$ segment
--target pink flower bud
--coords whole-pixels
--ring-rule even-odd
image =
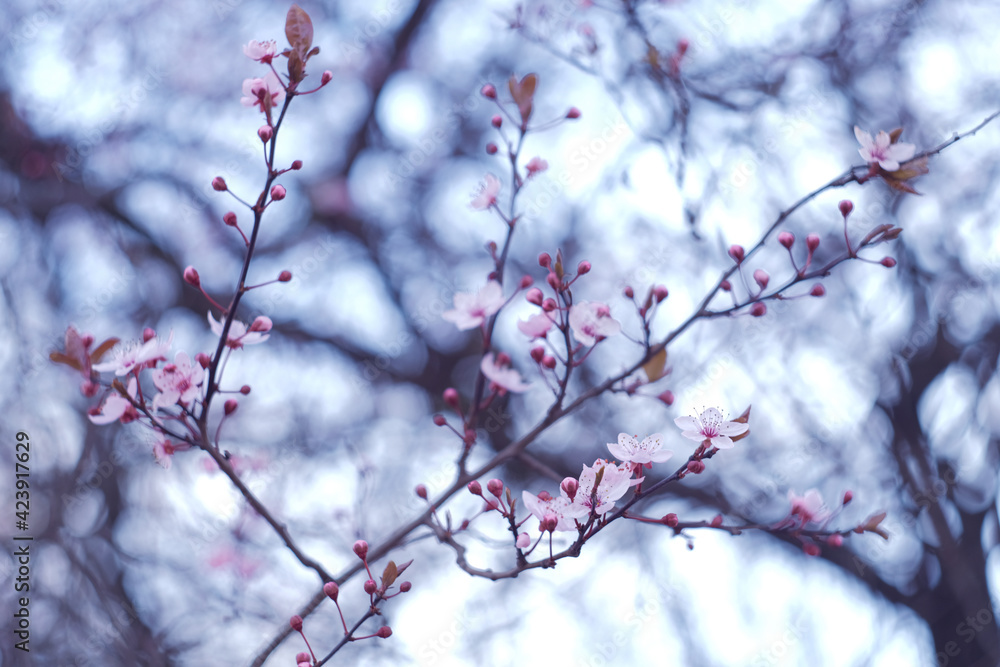
[[[551,356],[546,356],[541,360],[541,365],[546,368],[551,370],[555,368],[557,364],[557,362],[555,358]]]
[[[742,246],[734,244],[735,245],[731,245],[728,251],[729,256],[731,257],[738,263],[742,262],[744,258],[745,254],[744,248]]]
[[[271,187],[270,193],[272,200],[277,201],[283,200],[286,195],[286,189],[282,186],[279,183]]]
[[[303,164],[301,160],[295,160],[291,163],[290,168],[292,170],[299,170],[302,168]]]
[[[488,481],[487,488],[490,493],[500,499],[504,489],[504,483],[499,479],[495,478]]]
[[[766,289],[769,281],[769,276],[766,272],[761,269],[758,269],[753,272],[753,277],[755,281],[762,289]]]
[[[427,487],[423,484],[418,484],[415,488],[416,495],[422,499],[426,500],[428,497],[428,492]]]
[[[729,280],[724,280],[720,283],[720,287],[723,291],[728,292],[731,290],[731,284]]]
[[[203,368],[208,368],[211,363],[211,357],[206,353],[203,352],[196,354],[195,359],[199,364]]]
[[[488,499],[484,498],[485,502],[485,506],[488,511],[497,510],[499,506],[498,500],[492,498]]]
[[[502,124],[502,117],[499,115],[494,115],[491,120],[492,125],[496,128],[500,128]]]
[[[667,513],[662,519],[663,523],[668,526],[673,528],[677,526],[679,522],[678,516],[674,513]]]
[[[795,236],[790,232],[784,231],[778,234],[778,239],[779,243],[787,249],[791,249],[793,245],[795,240]]]
[[[324,594],[336,603],[339,593],[339,586],[334,582],[327,582],[323,587]]]
[[[534,281],[532,277],[528,275],[524,275],[521,279],[519,285],[520,289],[525,289],[530,287],[533,285]]]
[[[853,500],[853,495],[852,491],[848,490],[844,494],[842,502],[843,506],[848,504]]]
[[[848,217],[853,210],[853,205],[852,201],[848,200],[843,200],[839,202],[838,207],[843,217]]]
[[[688,462],[687,467],[688,471],[694,474],[699,474],[705,470],[705,465],[702,461],[698,460],[693,460]]]
[[[496,99],[497,94],[496,89],[492,84],[485,84],[481,89],[481,94],[485,97],[489,99]]]
[[[816,233],[812,233],[806,236],[806,245],[810,252],[814,252],[820,243],[820,238]]]
[[[511,357],[505,352],[501,352],[496,355],[495,361],[497,366],[505,367],[511,365]]]
[[[155,330],[149,327],[145,327],[143,331],[143,341],[147,342],[156,337],[156,333]]]
[[[818,545],[814,543],[809,543],[803,546],[803,550],[808,556],[812,556],[814,557],[820,555],[821,551]]]
[[[357,540],[352,547],[354,552],[362,561],[366,560],[369,548],[369,546],[367,542],[363,540]]]
[[[766,314],[767,310],[766,305],[762,302],[756,302],[751,306],[750,313],[753,317],[760,317]]]
[[[258,316],[253,321],[248,331],[253,332],[259,332],[264,333],[268,332],[273,328],[273,324],[270,318],[266,316]]]
[[[295,615],[290,618],[290,625],[292,629],[296,631],[301,632],[303,625],[303,621],[301,617],[297,615]]]
[[[547,253],[544,252],[538,255],[538,262],[541,267],[547,268],[551,266],[551,256]]]
[[[365,592],[370,595],[374,594],[378,589],[378,585],[373,579],[369,579],[365,581],[363,588]]]
[[[721,514],[717,514],[711,521],[711,527],[717,527],[721,526],[723,522],[723,518]]]
[[[478,481],[474,480],[467,485],[468,490],[474,495],[478,496],[482,496],[482,490],[481,485]]]
[[[630,299],[634,298],[634,291],[632,287],[630,286],[626,286],[623,291],[623,293],[625,297]]]
[[[435,414],[433,418],[433,423],[437,426],[441,427],[447,425],[447,420],[443,415],[439,414]]]
[[[537,363],[541,362],[545,355],[545,350],[543,347],[539,346],[531,349],[530,354],[531,358]]]
[[[412,588],[412,583],[409,581],[405,581],[400,584],[400,591],[403,593],[409,592]]]
[[[547,276],[546,281],[551,288],[558,291],[560,288],[560,281],[558,277],[553,273],[549,273]]]
[[[887,256],[883,258],[880,262],[880,264],[887,268],[893,268],[897,263],[895,259]]]
[[[280,282],[289,282],[292,278],[292,274],[289,270],[284,270],[279,273],[278,280]]]
[[[662,401],[665,405],[669,406],[673,404],[675,399],[674,395],[671,390],[667,390],[658,395],[658,399]]]
[[[450,387],[445,389],[442,395],[444,403],[456,410],[459,410],[459,396],[456,389]]]
[[[224,414],[228,416],[235,412],[238,407],[238,403],[236,399],[227,399],[224,404]]]
[[[839,534],[835,534],[827,537],[827,543],[834,547],[838,547],[842,546],[843,542],[843,537]]]
[[[577,479],[570,477],[566,477],[561,481],[560,487],[566,494],[570,501],[574,500],[579,487],[579,483]]]
[[[576,119],[580,118],[581,114],[580,110],[575,107],[571,107],[567,113],[566,116],[567,119]]]
[[[221,192],[228,190],[225,180],[221,177],[215,177],[212,181],[212,186],[214,190]]]
[[[498,148],[496,144],[490,141],[486,146],[486,150],[487,154],[492,155],[496,154],[498,152]]]
[[[297,665],[303,663],[307,665],[311,665],[311,658],[307,652],[301,652],[296,655],[296,661]]]
[[[669,293],[667,288],[663,285],[658,285],[653,288],[653,294],[658,304],[667,298]]]
[[[546,298],[541,305],[543,311],[547,312],[551,312],[557,309],[557,305],[554,299],[550,298]]]
[[[190,266],[188,266],[183,273],[183,277],[186,282],[191,285],[195,287],[200,287],[200,277],[196,269]]]
[[[329,70],[325,70],[321,76],[321,86],[325,86],[331,81],[333,77],[333,73]]]
[[[250,386],[248,385],[243,385],[240,389],[240,393],[245,396],[250,394],[252,390]]]
[[[690,45],[687,39],[682,38],[678,41],[677,46],[676,52],[679,57],[683,57],[686,53]]]
[[[379,638],[383,638],[384,639],[390,637],[392,634],[392,629],[388,626],[383,626],[379,628],[376,634]]]
[[[592,267],[591,262],[584,260],[579,263],[577,269],[577,275],[584,275],[590,272]]]
[[[262,142],[266,142],[270,141],[273,135],[273,128],[269,125],[264,125],[259,128],[257,132],[258,136]]]
[[[541,305],[543,301],[543,295],[542,291],[538,288],[532,288],[527,292],[526,296],[526,300],[530,303],[537,305]]]
[[[81,382],[80,389],[82,395],[88,398],[94,397],[100,389],[100,385],[92,381],[89,380]]]
[[[229,226],[237,226],[237,218],[234,212],[227,212],[223,217],[224,223]]]
[[[816,297],[820,297],[824,296],[826,291],[824,286],[821,284],[815,284],[810,291],[810,295]]]
[[[516,542],[516,547],[520,549],[524,549],[530,546],[531,541],[530,537],[527,532],[523,532],[518,535]]]

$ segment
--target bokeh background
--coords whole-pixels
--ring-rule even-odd
[[[537,72],[536,120],[555,119],[578,106],[582,118],[527,137],[523,158],[546,158],[550,168],[524,190],[508,276],[544,278],[536,254],[561,248],[570,266],[586,258],[595,268],[574,290],[579,299],[605,301],[633,337],[639,322],[621,289],[663,283],[671,292],[653,327],[660,337],[684,320],[729,263],[728,244],[752,245],[785,207],[860,161],[852,128],[904,130],[921,151],[974,126],[1000,107],[995,31],[1000,5],[974,0],[765,2],[465,2],[458,0],[307,2],[321,53],[309,64],[313,81],[327,68],[335,77],[324,91],[295,100],[279,140],[278,161],[303,160],[305,169],[280,178],[290,196],[268,211],[251,280],[265,281],[288,268],[295,280],[250,293],[240,317],[267,314],[276,324],[270,340],[234,356],[226,380],[254,387],[223,435],[246,480],[312,556],[336,573],[354,564],[353,540],[378,541],[423,507],[411,489],[424,482],[433,494],[452,482],[458,442],[430,422],[448,385],[470,395],[480,342],[441,319],[456,292],[475,290],[491,268],[484,244],[503,237],[501,221],[468,205],[485,172],[499,173],[510,194],[510,170],[484,147],[496,138],[482,84]],[[824,193],[791,216],[781,229],[821,235],[820,260],[844,249],[838,200],[854,200],[853,238],[884,222],[905,228],[899,242],[864,254],[875,262],[890,253],[899,265],[848,262],[825,280],[826,296],[775,303],[764,318],[739,317],[695,324],[669,348],[672,374],[654,387],[677,395],[671,408],[652,397],[605,396],[557,424],[498,475],[515,489],[549,490],[606,451],[619,432],[662,433],[679,457],[690,452],[671,420],[714,404],[735,415],[752,403],[752,436],[644,508],[645,514],[774,522],[788,513],[787,492],[818,488],[832,504],[849,488],[856,498],[834,522],[849,527],[884,509],[889,541],[867,534],[809,559],[795,543],[762,534],[673,537],[667,530],[618,522],[575,559],[493,584],[456,569],[453,553],[419,531],[391,557],[412,564],[413,591],[385,605],[393,637],[350,645],[332,664],[996,665],[1000,662],[997,491],[1000,409],[998,285],[998,124],[945,150],[915,184],[923,196],[901,195],[874,181]],[[218,174],[247,199],[264,183],[256,112],[239,105],[241,81],[263,72],[240,48],[251,39],[283,39],[285,4],[234,0],[81,3],[8,0],[0,11],[0,408],[4,464],[13,472],[13,433],[30,433],[33,543],[30,658],[12,649],[10,614],[4,613],[3,665],[250,665],[320,585],[198,452],[178,456],[168,472],[152,463],[149,434],[138,426],[94,427],[74,375],[47,360],[70,324],[99,338],[132,339],[151,326],[191,354],[213,348],[204,299],[180,280],[184,266],[194,265],[208,291],[227,300],[242,260],[242,242],[220,219],[238,204],[209,185]],[[549,403],[514,323],[531,309],[518,298],[498,321],[497,341],[535,388],[500,405],[480,434],[477,462],[532,428]],[[570,390],[578,392],[635,362],[641,349],[619,336],[598,348]],[[499,520],[480,517],[465,540],[475,563],[505,569],[513,560]],[[310,638],[323,653],[338,636],[336,610],[325,604],[305,622]],[[751,262],[783,281],[792,271],[774,238]],[[366,599],[356,578],[340,592],[348,618],[363,614]],[[12,547],[0,557],[4,610],[14,608]],[[264,663],[289,666],[303,644],[290,636]],[[446,507],[455,521],[476,514],[477,500],[462,494]],[[669,59],[682,38],[690,43],[677,78],[669,76]],[[12,506],[12,473],[0,485]],[[13,518],[0,531],[10,546]]]

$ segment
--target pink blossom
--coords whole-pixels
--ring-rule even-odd
[[[272,108],[282,103],[285,97],[285,89],[279,78],[272,71],[268,71],[263,78],[244,79],[242,88],[243,96],[240,102],[247,107],[256,107],[261,111],[266,113]]]
[[[480,189],[474,197],[471,203],[472,207],[478,210],[485,210],[496,204],[498,195],[501,188],[501,183],[497,177],[490,173],[485,176],[485,182],[480,184]]]
[[[591,508],[596,514],[601,515],[612,509],[616,501],[622,497],[630,487],[641,482],[642,478],[632,479],[632,466],[627,464],[617,465],[602,459],[597,459],[593,466],[584,466],[579,479],[579,484],[573,503],[584,507],[589,515]],[[597,474],[602,468],[604,470],[600,483],[596,485],[597,489],[595,497],[594,491]],[[596,497],[596,508],[594,505]]]
[[[547,333],[553,326],[553,321],[551,315],[543,312],[532,316],[525,320],[519,320],[517,324],[518,329],[532,340],[545,337]]]
[[[240,349],[245,345],[264,343],[269,337],[268,332],[272,325],[269,318],[260,315],[254,322],[249,329],[245,323],[233,319],[228,335],[227,346],[233,349]],[[224,325],[223,321],[215,321],[211,311],[208,311],[208,318],[212,332],[218,336],[222,335]]]
[[[854,133],[861,146],[859,150],[861,157],[870,163],[876,162],[886,171],[897,171],[900,167],[900,163],[910,159],[915,153],[915,145],[901,142],[892,144],[890,135],[884,131],[879,131],[874,140],[869,132],[865,132],[855,125]]]
[[[154,444],[153,451],[154,460],[165,469],[171,468],[171,458],[175,452],[188,450],[191,446],[186,443],[174,443],[160,434],[158,434],[159,440]]]
[[[830,516],[830,512],[826,509],[821,495],[819,491],[815,489],[809,489],[802,497],[798,496],[791,490],[788,491],[788,499],[791,506],[791,514],[799,516],[803,525],[812,521],[821,522]]]
[[[182,351],[175,356],[175,361],[153,371],[152,376],[153,384],[162,392],[153,399],[153,409],[159,409],[179,403],[186,406],[200,395],[199,387],[202,383],[204,378],[204,370],[198,363],[192,364],[188,354]]]
[[[665,462],[672,457],[673,451],[662,449],[663,443],[663,437],[659,433],[648,436],[639,442],[637,437],[620,432],[617,443],[608,443],[607,445],[611,454],[623,462],[641,464]]]
[[[531,178],[536,175],[545,171],[548,167],[547,161],[537,156],[531,159],[526,165],[527,177]]]
[[[475,294],[467,293],[455,293],[454,298],[455,309],[441,313],[444,319],[455,324],[459,330],[468,330],[480,325],[489,317],[498,312],[505,302],[500,284],[496,281],[490,281]]]
[[[502,365],[493,353],[488,353],[483,357],[480,368],[484,376],[494,384],[508,391],[518,393],[525,391],[530,387],[530,383],[525,383],[518,372],[514,369],[506,365]]]
[[[138,418],[138,413],[130,401],[115,390],[105,400],[99,412],[93,413],[88,413],[88,417],[93,424],[104,425],[120,420],[125,424]],[[137,395],[138,386],[137,379],[131,378],[127,387],[127,393],[134,400]]]
[[[708,408],[701,413],[699,417],[683,416],[675,419],[674,423],[683,430],[682,436],[699,442],[707,440],[711,440],[711,445],[719,449],[728,449],[735,446],[730,436],[740,435],[748,430],[749,426],[743,423],[724,420],[722,412],[715,408]]]
[[[114,371],[117,376],[123,376],[136,369],[140,370],[145,365],[153,366],[157,361],[164,360],[172,342],[172,331],[169,337],[165,342],[155,336],[142,343],[134,341],[120,345],[115,348],[112,360],[94,365],[93,369],[99,372]]]
[[[590,512],[587,508],[572,502],[565,496],[552,497],[545,493],[544,499],[525,490],[522,494],[522,499],[525,507],[536,517],[541,521],[553,518],[556,522],[555,530],[564,531],[576,530],[576,520],[585,517]]]
[[[277,51],[276,43],[274,40],[262,41],[253,40],[243,47],[244,54],[251,59],[259,62],[270,63]]]
[[[582,301],[570,307],[569,316],[569,322],[576,340],[586,346],[592,346],[604,338],[619,333],[622,325],[610,316],[610,310],[606,304],[595,302]]]

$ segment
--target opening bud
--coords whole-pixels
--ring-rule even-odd
[[[271,187],[270,193],[272,200],[277,201],[283,200],[286,195],[286,189],[282,186],[279,183]]]
[[[327,582],[323,587],[324,594],[332,600],[336,602],[339,594],[339,586],[334,582]]]
[[[763,269],[758,269],[753,272],[753,277],[755,281],[760,287],[762,289],[766,289],[769,281],[769,276]]]
[[[212,181],[212,186],[214,190],[221,192],[228,190],[225,180],[221,177],[215,177]]]
[[[810,252],[814,252],[820,243],[820,236],[814,233],[812,233],[806,236],[806,245]]]
[[[580,262],[577,268],[577,275],[583,275],[589,273],[592,267],[591,263],[585,260]]]
[[[234,212],[229,211],[223,217],[224,223],[229,226],[237,226],[237,218]]]
[[[354,543],[353,548],[354,553],[362,560],[366,560],[369,548],[369,546],[367,542],[363,540],[359,540]]]
[[[270,141],[273,135],[273,128],[269,125],[264,125],[259,128],[257,132],[258,136],[262,142],[266,142]]]
[[[728,251],[729,256],[733,258],[737,263],[741,263],[743,261],[745,254],[744,248],[739,245],[735,244],[731,245]]]
[[[183,277],[186,282],[191,285],[195,287],[200,287],[200,277],[196,269],[189,265],[183,272]]]
[[[779,243],[787,249],[791,249],[793,245],[795,240],[795,236],[790,232],[784,231],[778,234],[778,239]]]

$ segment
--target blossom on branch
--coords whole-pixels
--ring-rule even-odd
[[[480,365],[483,375],[494,384],[507,391],[518,393],[525,391],[530,388],[530,383],[525,383],[518,372],[509,366],[509,358],[505,364],[503,358],[507,355],[501,355],[497,357],[491,352],[484,356]]]
[[[624,462],[642,464],[665,462],[672,457],[673,451],[662,449],[663,443],[663,436],[658,433],[646,437],[640,442],[637,437],[620,432],[617,443],[608,443],[607,445],[612,455]]]
[[[152,376],[153,384],[162,392],[153,398],[153,408],[158,409],[179,403],[185,406],[198,397],[200,393],[199,387],[202,383],[204,378],[204,370],[199,363],[192,363],[187,353],[182,351],[177,354],[174,362],[153,371]]]
[[[592,346],[609,336],[617,334],[621,331],[621,324],[610,316],[610,309],[606,304],[595,302],[582,301],[570,307],[569,316],[569,322],[576,340],[586,346]]]
[[[133,341],[115,348],[112,359],[107,362],[93,365],[92,369],[99,372],[114,371],[117,376],[123,376],[136,369],[140,370],[145,364],[154,365],[158,361],[166,359],[166,354],[172,343],[172,331],[167,340],[163,341],[154,335],[144,342]]]
[[[501,188],[501,183],[497,177],[489,172],[485,177],[485,182],[480,184],[480,189],[474,197],[471,203],[472,207],[478,210],[485,210],[496,204],[498,195]]]
[[[454,309],[442,313],[442,318],[453,323],[461,330],[468,330],[480,325],[489,317],[499,311],[505,301],[500,283],[491,280],[475,294],[467,293],[455,293],[454,298]]]
[[[272,326],[271,320],[264,316],[258,316],[249,328],[242,322],[234,319],[230,327],[226,345],[233,349],[240,349],[245,345],[263,343],[270,337],[268,332]],[[221,336],[224,328],[224,322],[215,320],[211,311],[208,311],[208,318],[211,329],[215,335]]]
[[[726,421],[721,412],[715,408],[708,408],[701,413],[699,417],[683,416],[675,419],[674,423],[683,430],[683,436],[696,441],[710,441],[711,445],[719,449],[727,449],[735,447],[731,436],[743,435],[749,428],[748,424],[731,421]]]
[[[584,466],[579,479],[579,486],[573,502],[586,508],[588,515],[593,508],[594,513],[601,515],[612,509],[617,501],[626,493],[629,487],[640,483],[643,478],[632,479],[632,467],[627,464],[617,465],[602,459],[597,459],[593,466]],[[599,483],[596,483],[598,472],[603,469],[603,473]]]
[[[279,105],[284,101],[286,93],[283,85],[273,71],[268,71],[263,78],[245,79],[242,86],[243,97],[240,102],[247,107],[257,107],[261,112],[268,113],[270,109]]]
[[[909,160],[915,153],[915,145],[902,142],[892,143],[892,136],[884,131],[879,131],[874,140],[869,132],[865,132],[855,125],[854,132],[856,137],[861,146],[859,150],[861,157],[870,163],[878,163],[880,167],[886,171],[897,171],[900,167],[900,163]]]
[[[171,458],[175,452],[191,449],[191,445],[186,443],[174,443],[159,433],[159,440],[154,444],[153,451],[154,461],[165,469],[171,468]]]
[[[92,411],[88,413],[88,417],[93,424],[104,425],[121,420],[124,424],[138,419],[139,415],[131,401],[116,391],[108,396],[99,411]],[[128,396],[135,400],[137,395],[138,387],[137,379],[133,377],[129,382],[127,389]]]
[[[565,496],[552,497],[548,493],[543,492],[537,496],[525,490],[522,494],[522,499],[526,508],[542,522],[551,521],[555,523],[554,530],[567,531],[576,529],[575,521],[588,515],[589,511],[586,507],[572,502]]]
[[[809,489],[802,497],[798,496],[791,490],[788,491],[788,499],[791,506],[791,515],[800,517],[803,524],[809,523],[811,521],[821,522],[830,516],[830,512],[826,509],[821,495],[819,491],[815,489]]]
[[[532,316],[525,320],[519,320],[517,326],[520,331],[531,339],[544,338],[553,325],[553,321],[552,316],[548,313],[543,312]]]
[[[263,63],[270,63],[277,52],[276,42],[274,40],[262,41],[253,40],[243,47],[244,54],[251,59]]]

